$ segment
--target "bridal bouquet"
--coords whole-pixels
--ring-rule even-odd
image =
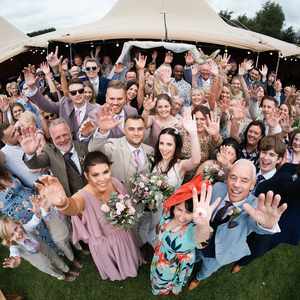
[[[147,175],[141,174],[135,174],[130,180],[131,191],[135,198],[147,208],[152,211],[156,211],[163,201],[167,198],[174,192],[174,188],[167,183],[165,176],[156,174],[151,174]]]
[[[204,180],[208,180],[211,184],[213,184],[218,181],[219,181],[223,182],[225,179],[225,173],[218,165],[214,164],[209,166],[204,167],[203,172],[203,178]]]
[[[101,205],[100,209],[103,211],[106,218],[108,222],[115,226],[120,227],[124,229],[129,229],[133,227],[137,222],[142,215],[137,208],[136,210],[137,201],[128,194],[124,194],[112,193],[110,198],[107,203]]]

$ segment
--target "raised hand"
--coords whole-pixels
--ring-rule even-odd
[[[246,58],[243,62],[243,65],[245,69],[247,72],[252,69],[253,69],[254,65],[253,66],[253,61],[251,60],[247,60]]]
[[[228,70],[228,66],[230,65],[229,62],[231,57],[232,56],[227,54],[227,53],[224,53],[224,55],[220,57],[220,59],[219,63],[220,67],[224,70]]]
[[[258,198],[258,203],[257,208],[254,208],[246,202],[243,206],[244,210],[249,214],[251,218],[264,228],[271,229],[277,224],[280,218],[283,213],[287,208],[287,204],[285,203],[280,206],[279,205],[281,198],[282,197],[278,194],[274,196],[274,192],[270,191],[266,194],[260,194]]]
[[[277,127],[280,123],[280,113],[278,109],[277,108],[274,112],[268,115],[267,115],[265,120],[267,124],[270,128],[273,128]]]
[[[214,202],[214,203],[210,205],[212,193],[212,187],[211,185],[204,182],[201,187],[200,199],[199,200],[196,188],[193,188],[193,222],[196,224],[209,224],[212,215],[217,206],[220,204],[221,198],[221,197],[217,198]]]
[[[154,98],[153,94],[150,94],[145,96],[143,104],[144,110],[149,112],[150,111],[154,108],[156,104],[157,98]]]
[[[47,62],[43,62],[40,64],[40,68],[45,75],[45,76],[49,76],[51,73],[50,67],[49,66]]]
[[[261,69],[259,69],[260,74],[261,72],[262,77],[266,79],[268,71],[268,68],[266,64],[265,64],[263,65],[262,65]]]
[[[226,168],[230,168],[232,165],[231,161],[232,159],[232,153],[230,147],[231,146],[227,146],[223,145],[222,147],[221,145],[219,152],[217,154],[217,160],[222,166]]]
[[[40,141],[37,137],[37,134],[35,129],[31,128],[22,128],[21,130],[21,134],[19,139],[19,143],[22,148],[23,151],[28,155],[32,155],[36,153],[40,145]]]
[[[29,88],[33,88],[36,84],[36,79],[37,81],[34,70],[32,65],[28,65],[28,67],[25,67],[23,70],[23,71],[25,82]]]
[[[195,64],[191,66],[191,70],[193,78],[195,75],[196,77],[199,72],[199,68],[198,64]]]
[[[164,63],[167,64],[171,64],[173,60],[173,53],[171,51],[167,51],[165,55],[165,58]]]
[[[5,258],[2,265],[3,265],[3,268],[15,268],[19,266],[21,262],[21,257],[11,256],[12,257]]]
[[[37,216],[40,218],[41,218],[41,197],[38,195],[34,195],[30,197],[30,202],[31,200],[32,206],[31,211]]]
[[[83,137],[87,137],[91,135],[96,128],[96,127],[93,121],[92,121],[88,119],[89,120],[84,121],[81,126],[79,130],[79,131]]]
[[[6,112],[9,108],[9,101],[6,95],[1,95],[0,93],[0,108],[1,112]]]
[[[197,124],[196,120],[194,116],[192,116],[191,109],[191,107],[186,107],[186,108],[183,113],[182,125],[185,130],[192,136],[193,135],[197,135]]]
[[[216,76],[220,75],[219,74],[219,70],[218,66],[215,61],[211,60],[209,63],[210,67],[210,71],[211,75]]]
[[[185,61],[187,66],[193,65],[194,63],[194,59],[193,55],[191,51],[188,51],[185,55]]]
[[[35,185],[39,193],[42,202],[49,207],[56,206],[62,206],[65,204],[66,196],[65,192],[63,187],[59,181],[56,177],[50,176],[46,175],[48,176],[43,176],[39,178]]]
[[[153,50],[151,57],[152,55],[152,62],[156,62],[156,60],[158,56],[158,51],[157,50]]]
[[[281,127],[283,132],[288,133],[289,133],[293,130],[291,126],[292,125],[290,119],[288,115],[285,115],[280,117],[279,123]]]
[[[235,103],[235,105],[232,105],[229,110],[232,116],[232,119],[239,121],[243,120],[245,117],[245,105],[243,101],[238,101],[240,102]]]
[[[145,56],[140,53],[138,54],[138,58],[135,58],[135,61],[137,69],[144,69],[146,64],[147,58],[147,56]]]
[[[212,112],[209,113],[211,114],[206,116],[207,121],[207,125],[204,125],[204,127],[206,131],[210,136],[214,137],[218,137],[220,133],[220,117],[216,114]]]
[[[114,119],[114,116],[108,104],[104,104],[101,108],[97,114],[97,123],[99,130],[102,134],[106,133],[117,126],[122,122],[119,120]]]
[[[51,68],[55,68],[58,67],[61,62],[63,58],[63,56],[60,56],[58,59],[58,48],[59,50],[58,46],[56,46],[54,54],[53,52],[52,52],[47,55],[46,59],[48,63]]]

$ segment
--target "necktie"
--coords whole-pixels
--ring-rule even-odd
[[[201,250],[204,256],[207,257],[215,257],[215,242],[216,232],[217,226],[227,222],[228,221],[230,217],[228,215],[224,220],[223,218],[226,214],[229,208],[234,205],[230,201],[226,201],[224,206],[219,210],[217,212],[211,224],[214,230],[213,236],[210,238],[208,246]]]
[[[259,174],[257,177],[256,184],[257,185],[264,180],[265,180],[265,179],[263,175]]]
[[[233,206],[232,202],[228,201],[226,201],[224,206],[220,209],[217,212],[213,220],[212,225],[212,226],[214,229],[219,225],[226,222],[227,220],[227,218],[223,219],[227,212],[230,207]]]
[[[140,157],[140,149],[137,149],[133,151],[134,160],[136,164],[138,172],[139,171],[142,169],[142,163]]]
[[[64,154],[64,158],[66,165],[67,169],[69,167],[71,168],[78,173],[80,173],[76,165],[72,159],[71,158],[73,154],[74,153],[68,152]]]
[[[81,113],[80,109],[79,111],[78,109],[76,112],[75,110],[75,115],[76,121],[78,125],[78,127],[81,123],[80,117]]]

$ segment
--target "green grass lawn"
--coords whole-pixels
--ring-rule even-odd
[[[106,300],[110,299],[115,300],[120,299],[124,300],[147,299],[178,299],[197,300],[201,299],[224,300],[256,299],[254,300],[283,299],[295,300],[300,299],[300,247],[284,246],[279,247],[261,258],[256,260],[237,274],[232,275],[230,272],[230,266],[225,267],[207,280],[200,286],[192,292],[185,291],[177,297],[155,297],[151,294],[149,278],[149,266],[143,266],[139,272],[138,278],[117,282],[102,281],[99,276],[93,263],[90,256],[82,259],[84,266],[79,277],[76,281],[71,283],[61,282],[42,273],[32,267],[27,262],[22,262],[21,266],[14,270],[9,270],[0,268],[0,288],[6,292],[10,293],[15,292],[24,296],[27,300],[48,299],[63,300],[67,299],[74,300],[92,299]],[[0,260],[2,261],[8,251],[1,246],[0,251]]]

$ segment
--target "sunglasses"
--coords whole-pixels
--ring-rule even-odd
[[[91,67],[87,67],[85,68],[87,72],[88,71],[96,71],[97,67],[95,66]]]
[[[49,120],[54,118],[55,117],[55,113],[51,113],[51,114],[46,115],[45,114],[44,119]]]
[[[83,94],[84,92],[84,88],[81,88],[81,89],[69,91],[69,93],[73,96],[77,95],[77,92],[79,94]]]

